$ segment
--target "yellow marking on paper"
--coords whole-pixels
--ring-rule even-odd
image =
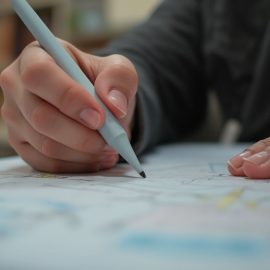
[[[244,191],[244,190],[239,188],[231,192],[221,199],[218,203],[218,208],[223,209],[227,208],[228,207],[238,200]]]
[[[34,177],[47,179],[54,178],[57,176],[53,174],[45,173],[44,174],[42,173],[40,174],[34,175],[36,176]]]

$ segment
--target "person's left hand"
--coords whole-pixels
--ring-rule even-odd
[[[228,169],[231,174],[235,176],[245,176],[249,178],[256,179],[270,179],[270,136],[269,138],[259,141],[249,147],[241,153],[232,158],[228,162]]]

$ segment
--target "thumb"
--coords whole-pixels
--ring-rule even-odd
[[[94,85],[97,93],[103,102],[109,109],[118,119],[122,119],[133,114],[134,106],[135,101],[134,101],[138,83],[138,79],[136,71],[132,63],[126,58],[122,56],[118,55],[113,55],[106,57],[98,57],[100,61],[98,65],[91,65],[97,68],[94,72],[96,76]]]
[[[121,55],[116,54],[105,57],[100,57],[85,53],[66,41],[60,40],[63,42],[70,54],[78,64],[94,85],[96,92],[102,101],[106,106],[118,119],[122,119],[128,116],[132,117],[132,113],[135,106],[135,96],[138,84],[138,76],[135,67],[129,59]],[[125,120],[124,122],[130,122]]]

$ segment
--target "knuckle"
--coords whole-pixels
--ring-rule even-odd
[[[114,69],[114,74],[122,76],[121,77],[121,81],[128,85],[128,88],[130,92],[132,95],[136,92],[138,84],[138,75],[136,70],[134,66],[126,57],[117,55],[113,55],[112,65],[113,71]]]
[[[9,67],[5,69],[1,72],[0,77],[0,84],[2,88],[3,91],[7,90],[5,89],[10,89],[12,86],[12,82],[14,78],[14,75],[12,70]]]
[[[51,62],[47,60],[49,59],[42,57],[40,59],[39,57],[36,61],[26,65],[21,71],[21,80],[24,86],[29,87],[29,88],[37,86],[36,85],[36,83],[38,83],[40,78],[44,76],[44,73],[47,73],[50,69]]]
[[[4,104],[1,108],[1,114],[3,119],[7,122],[15,122],[17,117],[16,118],[16,113],[14,111]]]
[[[27,45],[26,45],[22,52],[24,52],[35,47],[40,47],[39,42],[38,44],[38,40],[37,42],[36,40],[31,42]]]
[[[124,76],[129,78],[133,80],[137,79],[135,70],[131,69],[130,67],[123,63],[115,63],[112,65],[115,73],[117,74],[121,74],[121,76]]]
[[[112,58],[112,63],[114,63],[114,65],[119,66],[119,68],[123,69],[124,67],[124,70],[128,70],[133,74],[134,78],[137,78],[137,74],[136,69],[134,65],[129,59],[124,56],[116,54],[115,54],[111,56]]]
[[[133,66],[133,65],[130,60],[126,57],[122,55],[118,54],[113,54],[107,57],[109,58],[109,59],[116,64],[121,64],[125,66]]]

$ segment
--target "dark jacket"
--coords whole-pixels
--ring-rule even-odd
[[[103,50],[102,54],[118,53],[127,56],[136,66],[139,76],[138,102],[136,123],[134,133],[135,138],[140,141],[140,151],[159,143],[170,142],[185,138],[201,125],[204,120],[206,112],[208,91],[213,88],[216,92],[221,109],[224,122],[230,119],[236,119],[241,124],[241,131],[238,141],[255,141],[270,136],[270,27],[268,23],[270,18],[270,0],[164,0],[147,20],[122,38],[110,44],[107,48]]]

